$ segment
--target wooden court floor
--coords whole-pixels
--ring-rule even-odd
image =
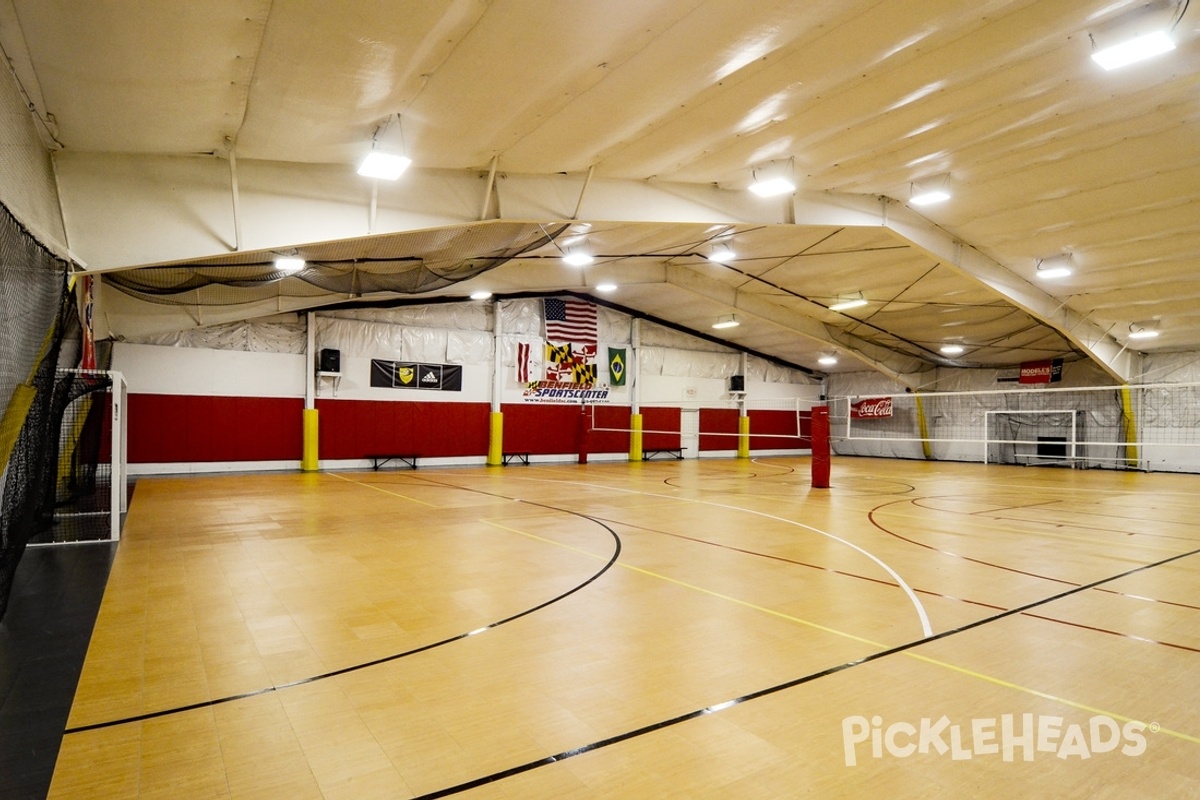
[[[809,488],[807,459],[792,458],[141,479],[136,490],[62,743],[50,795],[56,798],[667,798],[1200,797],[1200,477],[835,457],[830,490]]]

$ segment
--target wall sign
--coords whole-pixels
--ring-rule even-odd
[[[449,391],[462,391],[462,365],[452,365],[430,364],[411,362],[396,362],[372,359],[370,386],[381,388],[418,389]]]

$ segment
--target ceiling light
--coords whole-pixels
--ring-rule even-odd
[[[1036,263],[1036,277],[1043,279],[1050,280],[1070,276],[1073,271],[1071,266],[1072,260],[1071,253],[1039,260]]]
[[[735,315],[731,315],[720,317],[712,326],[713,329],[724,329],[736,327],[740,325]]]
[[[392,181],[396,180],[405,172],[412,162],[408,157],[400,155],[373,150],[366,157],[357,170],[360,176]]]
[[[1175,44],[1170,35],[1178,24],[1187,8],[1187,3],[1180,4],[1180,0],[1150,0],[1139,5],[1090,31],[1089,36],[1093,48],[1092,59],[1104,69],[1110,71],[1175,49]]]
[[[827,307],[832,311],[843,311],[867,305],[869,301],[864,298],[861,293],[854,296],[841,299]]]
[[[838,359],[833,356],[825,355],[827,356],[822,356],[818,359],[818,363],[825,366],[832,366],[838,364]]]
[[[964,353],[965,349],[962,345],[952,344],[947,344],[940,347],[940,352],[946,355],[958,355]]]
[[[1148,328],[1141,324],[1130,324],[1128,339],[1147,339],[1159,337],[1159,331],[1154,328]]]
[[[721,243],[715,244],[707,257],[711,262],[724,263],[736,259],[736,254],[727,244]]]
[[[481,301],[482,300],[486,300],[492,297],[492,292],[485,290],[479,290],[471,293],[469,296],[471,300]]]
[[[395,181],[412,164],[412,160],[404,155],[405,149],[402,129],[399,114],[390,115],[377,129],[372,139],[372,148],[357,170],[358,174],[367,177]]]
[[[792,177],[792,163],[789,159],[770,162],[754,170],[750,191],[761,197],[772,197],[794,192],[796,187]]]
[[[951,195],[947,192],[943,190],[933,190],[912,195],[909,200],[913,205],[922,206],[931,205],[943,202],[950,199]]]
[[[952,195],[949,191],[950,174],[946,173],[921,179],[910,184],[910,194],[909,203],[916,206],[925,206],[940,203],[950,199]]]
[[[787,179],[782,177],[777,177],[754,182],[749,188],[751,191],[761,197],[771,197],[786,194],[794,191],[796,187],[794,183]]]
[[[601,283],[595,287],[597,291],[606,293],[614,291],[618,288],[616,284],[612,283]]]
[[[297,256],[279,256],[275,258],[274,265],[277,270],[287,272],[296,272],[301,270],[305,267],[306,263],[304,259]]]
[[[588,252],[581,250],[572,250],[564,253],[562,258],[565,263],[573,267],[583,267],[589,265],[595,261],[594,257]]]
[[[1165,30],[1160,30],[1131,39],[1097,51],[1092,54],[1092,59],[1104,69],[1109,71],[1138,62],[1175,49],[1175,44]]]

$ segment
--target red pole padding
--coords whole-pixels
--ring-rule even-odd
[[[590,426],[589,427],[588,407],[585,405],[580,405],[580,412],[578,434],[578,464],[588,464],[588,437]]]
[[[830,488],[830,475],[829,410],[827,406],[817,406],[812,409],[811,424],[811,460],[812,488]]]

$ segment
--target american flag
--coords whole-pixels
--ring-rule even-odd
[[[596,345],[598,340],[596,306],[588,302],[574,299],[546,298],[543,302],[545,322],[546,338],[550,341],[567,342]]]

